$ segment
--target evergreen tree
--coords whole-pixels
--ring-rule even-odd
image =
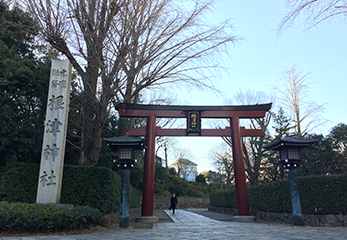
[[[262,177],[265,182],[270,182],[284,178],[284,173],[282,168],[278,165],[279,159],[279,155],[277,151],[264,151],[265,164],[263,166],[263,171]],[[273,113],[273,121],[274,123],[273,128],[275,132],[273,136],[268,135],[268,143],[276,141],[290,134],[290,130],[293,130],[292,121],[284,113],[283,109],[280,108],[278,113]]]
[[[0,113],[0,165],[4,165],[9,161],[40,162],[40,157],[42,144],[44,116],[46,106],[49,80],[49,69],[50,65],[45,58],[39,59],[34,52],[41,49],[35,45],[36,25],[29,15],[16,7],[10,8],[2,1],[0,1]]]

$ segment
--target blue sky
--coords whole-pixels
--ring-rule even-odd
[[[281,86],[281,80],[283,68],[289,68],[295,63],[304,73],[309,72],[309,96],[318,104],[326,104],[326,110],[322,116],[329,121],[324,128],[317,129],[316,133],[328,134],[331,128],[342,122],[346,124],[347,84],[347,44],[343,43],[347,40],[346,22],[340,18],[326,22],[310,29],[306,30],[302,21],[296,21],[294,26],[287,29],[279,35],[276,31],[276,27],[287,10],[284,1],[219,0],[216,5],[208,20],[214,23],[230,18],[234,24],[236,33],[244,39],[239,45],[230,49],[230,57],[225,59],[224,63],[228,68],[227,73],[222,74],[216,81],[215,87],[222,90],[227,98],[232,99],[240,89],[244,91],[250,90],[261,91],[271,94],[273,86]],[[213,168],[207,157],[209,150],[223,141],[219,138],[195,138],[179,138],[180,145],[190,148],[195,157],[198,164],[198,171]],[[206,92],[194,92],[190,95],[184,94],[181,100],[186,104],[199,105],[225,105],[225,99],[217,95],[212,95]]]

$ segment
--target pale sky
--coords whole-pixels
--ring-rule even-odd
[[[324,119],[330,120],[325,127],[315,131],[317,133],[328,134],[331,128],[340,123],[346,123],[347,85],[347,44],[344,43],[347,38],[347,23],[341,18],[324,23],[307,30],[300,20],[292,27],[285,30],[282,34],[278,35],[276,31],[276,26],[281,20],[286,11],[284,1],[220,0],[209,18],[212,23],[230,18],[234,24],[236,33],[244,39],[239,45],[230,49],[230,58],[225,58],[225,64],[228,68],[227,72],[218,78],[215,86],[223,92],[231,100],[239,90],[247,91],[248,89],[256,91],[263,91],[270,94],[274,86],[280,86],[283,68],[290,68],[294,63],[305,73],[309,72],[309,95],[318,104],[326,104],[326,110],[323,114]],[[178,141],[182,147],[190,148],[195,157],[192,161],[198,164],[198,172],[214,168],[208,157],[209,150],[222,142],[221,138],[185,137],[179,137]],[[225,105],[225,99],[217,95],[201,92],[193,92],[189,94],[183,92],[179,95],[184,104],[199,105]],[[169,158],[169,164],[176,160]],[[206,127],[202,122],[202,128]]]

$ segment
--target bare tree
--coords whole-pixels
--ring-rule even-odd
[[[315,26],[320,23],[327,20],[337,16],[341,16],[342,18],[346,18],[347,10],[347,2],[344,0],[287,0],[287,4],[289,11],[282,20],[278,26],[278,30],[281,31],[286,28],[292,25],[294,21],[298,19],[301,14],[303,14],[307,16],[306,22],[309,28]]]
[[[196,167],[196,164],[185,158],[178,158],[178,160],[173,163],[172,166],[176,169],[177,173],[177,176],[181,177],[183,180],[187,179],[187,178],[191,173],[195,171]]]
[[[291,118],[295,125],[295,134],[302,136],[308,133],[314,129],[320,126],[326,122],[321,115],[325,108],[325,104],[320,105],[316,104],[313,100],[309,98],[308,87],[308,73],[302,73],[302,71],[298,70],[296,65],[292,65],[292,67],[283,71],[283,75],[284,87],[274,87],[275,90],[280,93],[281,97],[281,102],[284,110],[288,112]]]
[[[234,171],[232,153],[231,147],[224,143],[222,143],[222,144],[210,150],[209,155],[213,162],[216,168],[223,177],[224,174],[225,178],[223,180],[221,177],[221,189],[222,187],[222,182],[224,182],[226,186],[226,190],[228,190],[229,186],[234,178]]]
[[[261,176],[262,166],[264,162],[264,149],[261,147],[268,142],[269,138],[269,127],[272,116],[272,112],[270,111],[266,113],[264,118],[250,119],[247,127],[251,129],[262,129],[265,135],[261,137],[248,137],[242,138],[242,147],[245,166],[246,176],[251,185],[259,185],[259,177]],[[268,102],[272,102],[272,97],[267,95],[261,91],[256,91],[248,90],[245,92],[240,91],[236,95],[236,101],[240,104],[246,105],[253,104]],[[231,137],[222,137],[225,142],[230,146],[232,146],[232,142]]]
[[[129,103],[138,103],[141,90],[159,86],[169,83],[185,83],[190,87],[212,87],[211,83],[207,81],[202,70],[218,67],[217,59],[222,50],[227,51],[226,47],[237,40],[230,30],[231,25],[227,21],[215,26],[207,26],[202,18],[212,5],[213,1],[190,1],[177,3],[173,0],[50,0],[17,0],[22,1],[21,5],[27,7],[39,24],[43,36],[50,45],[64,55],[72,64],[82,82],[82,109],[78,123],[81,140],[79,144],[80,152],[79,165],[95,165],[98,161],[101,144],[101,133],[109,114],[111,101],[114,105],[124,102]]]

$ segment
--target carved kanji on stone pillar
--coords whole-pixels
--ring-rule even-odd
[[[71,77],[71,65],[69,61],[52,60],[52,64],[50,78],[50,82],[47,105],[43,143],[41,158],[40,170],[38,180],[38,186],[36,202],[39,203],[52,203],[56,204],[60,202],[60,198],[62,179],[62,175],[64,159],[68,114]]]

